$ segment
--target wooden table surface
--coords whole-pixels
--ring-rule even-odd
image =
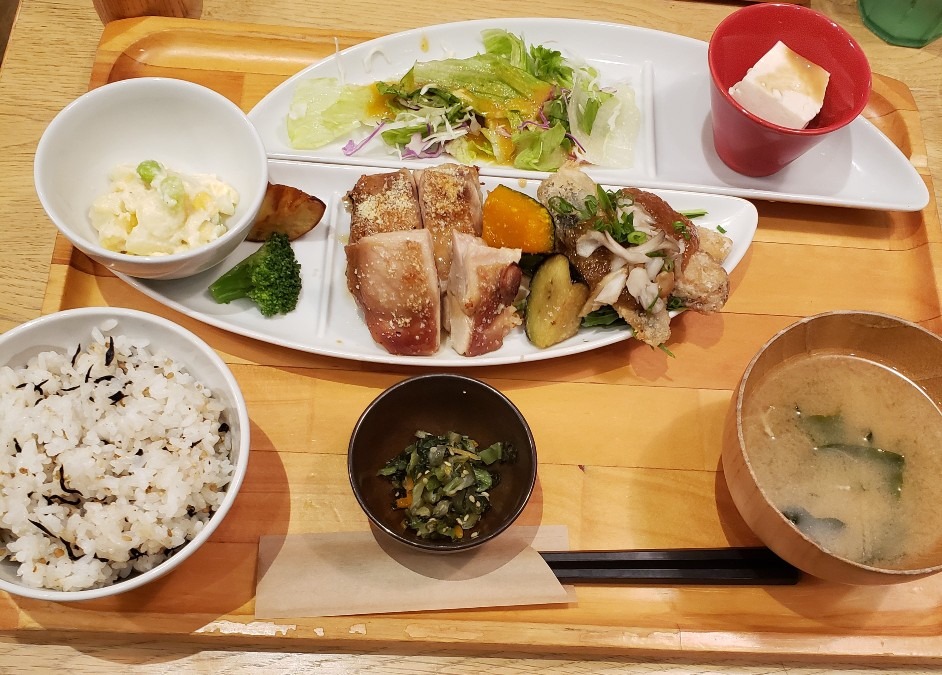
[[[572,653],[521,656],[513,653],[462,656],[431,648],[426,650],[383,648],[382,653],[320,653],[274,650],[271,645],[243,636],[210,648],[204,641],[128,638],[80,633],[34,635],[19,633],[0,637],[0,672],[52,671],[91,672],[130,670],[145,672],[237,672],[249,669],[264,672],[477,672],[642,672],[807,673],[823,671],[868,672],[882,668],[878,662],[847,664],[784,663],[779,660],[694,661],[658,658],[574,658]],[[41,209],[32,184],[32,158],[42,130],[56,112],[87,89],[102,26],[89,0],[23,0],[0,72],[0,282],[7,292],[0,294],[0,330],[6,330],[40,314],[56,231]],[[707,39],[718,22],[740,5],[736,3],[651,1],[547,0],[529,8],[486,0],[479,2],[394,3],[377,0],[347,0],[341,3],[306,0],[204,0],[204,19],[388,33],[416,26],[463,19],[532,14],[617,21]],[[853,0],[812,1],[811,6],[837,19],[863,44],[874,71],[905,82],[913,93],[920,117],[937,202],[942,193],[942,40],[919,51],[893,47],[879,41],[860,25]],[[927,672],[927,666],[892,665],[893,672]]]

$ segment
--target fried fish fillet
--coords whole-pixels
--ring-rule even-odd
[[[645,228],[650,243],[662,242],[652,257],[632,252],[632,246],[601,245],[591,249],[591,254],[580,242],[600,236],[591,219],[585,219],[579,211],[598,191],[594,181],[574,165],[566,164],[556,173],[542,182],[538,189],[538,198],[551,212],[554,219],[557,250],[565,255],[590,287],[590,300],[583,313],[608,303],[632,328],[637,338],[653,346],[662,345],[670,336],[670,317],[666,302],[671,296],[682,301],[685,307],[704,313],[718,311],[726,302],[729,290],[728,275],[715,256],[728,254],[730,242],[720,234],[702,232],[688,219],[655,194],[633,188],[623,188],[618,192],[632,211],[636,228]],[[562,212],[552,206],[560,199],[574,207]]]

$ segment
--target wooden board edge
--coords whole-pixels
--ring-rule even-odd
[[[644,628],[634,633],[631,627],[581,625],[575,626],[527,625],[530,642],[506,641],[506,627],[496,622],[416,621],[408,619],[351,616],[317,620],[312,619],[261,621],[248,617],[243,621],[209,619],[202,629],[188,634],[160,631],[150,634],[148,639],[173,641],[211,649],[280,649],[354,652],[366,649],[405,656],[426,654],[431,651],[443,655],[493,654],[511,651],[515,654],[533,656],[549,654],[577,656],[581,658],[618,657],[700,659],[709,654],[711,658],[736,659],[785,659],[799,662],[872,664],[873,655],[879,655],[881,664],[936,664],[942,649],[940,637],[816,635],[812,636],[783,633],[733,633],[718,631],[652,631]],[[58,634],[67,643],[83,638],[105,640],[121,631],[45,631],[37,627],[27,627],[18,632],[24,640],[34,633],[46,639]],[[421,639],[410,637],[409,632],[421,631]],[[166,622],[174,622],[179,617],[166,616]],[[643,636],[647,633],[659,633],[649,638]],[[560,642],[560,633],[567,638]]]

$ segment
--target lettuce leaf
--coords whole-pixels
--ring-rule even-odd
[[[500,56],[516,67],[524,70],[540,80],[568,89],[572,83],[573,70],[559,51],[540,45],[533,45],[528,48],[522,38],[503,29],[488,29],[481,32],[486,53]]]
[[[528,72],[540,79],[551,82],[563,88],[568,88],[572,87],[573,68],[568,65],[566,60],[559,51],[550,49],[541,45],[532,45],[529,51]]]
[[[527,47],[521,38],[503,29],[487,29],[482,32],[482,40],[486,53],[499,56],[507,60],[514,66],[521,69],[527,70]]]
[[[361,126],[372,125],[379,121],[383,106],[377,105],[378,93],[374,85],[343,85],[335,78],[315,78],[299,82],[294,92],[287,119],[287,132],[292,147],[300,149],[315,149],[349,134]]]
[[[554,85],[539,80],[526,71],[511,64],[508,60],[493,54],[479,54],[465,59],[448,59],[416,63],[412,69],[400,82],[400,86],[413,90],[428,86],[434,86],[452,93],[466,105],[482,115],[496,119],[509,118],[515,113],[525,119],[534,119],[542,105],[551,95]]]
[[[447,142],[445,148],[447,153],[453,157],[457,162],[464,164],[474,164],[482,162],[490,162],[494,161],[493,147],[485,137],[481,136],[476,136],[466,135]]]
[[[566,131],[562,124],[555,124],[546,129],[536,126],[525,129],[514,134],[513,141],[517,150],[513,163],[516,168],[539,171],[552,171],[560,167],[567,160],[569,143],[566,137]]]

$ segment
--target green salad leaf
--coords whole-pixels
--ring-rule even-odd
[[[313,149],[354,133],[360,127],[371,127],[373,131],[357,142],[350,140],[342,150],[349,156],[377,137],[402,158],[434,158],[446,152],[462,163],[492,162],[537,171],[554,171],[572,156],[607,166],[630,166],[633,162],[633,143],[639,128],[639,115],[632,88],[626,84],[602,88],[595,68],[574,64],[558,50],[540,44],[528,45],[520,36],[498,28],[481,31],[484,51],[469,57],[418,61],[397,81],[375,82],[369,85],[345,85],[336,79],[320,78],[300,82],[294,93],[287,120],[289,141],[294,148]]]
[[[317,78],[300,82],[294,92],[287,120],[287,130],[290,142],[294,148],[309,149],[319,148],[334,140],[347,136],[357,128],[378,123],[382,115],[382,107],[377,105],[377,89],[371,85],[342,85],[335,78]]]
[[[513,162],[516,168],[540,171],[551,171],[562,165],[566,158],[567,148],[565,143],[566,135],[566,129],[560,124],[554,124],[548,130],[536,126],[527,128],[514,134],[512,139],[517,152]]]

